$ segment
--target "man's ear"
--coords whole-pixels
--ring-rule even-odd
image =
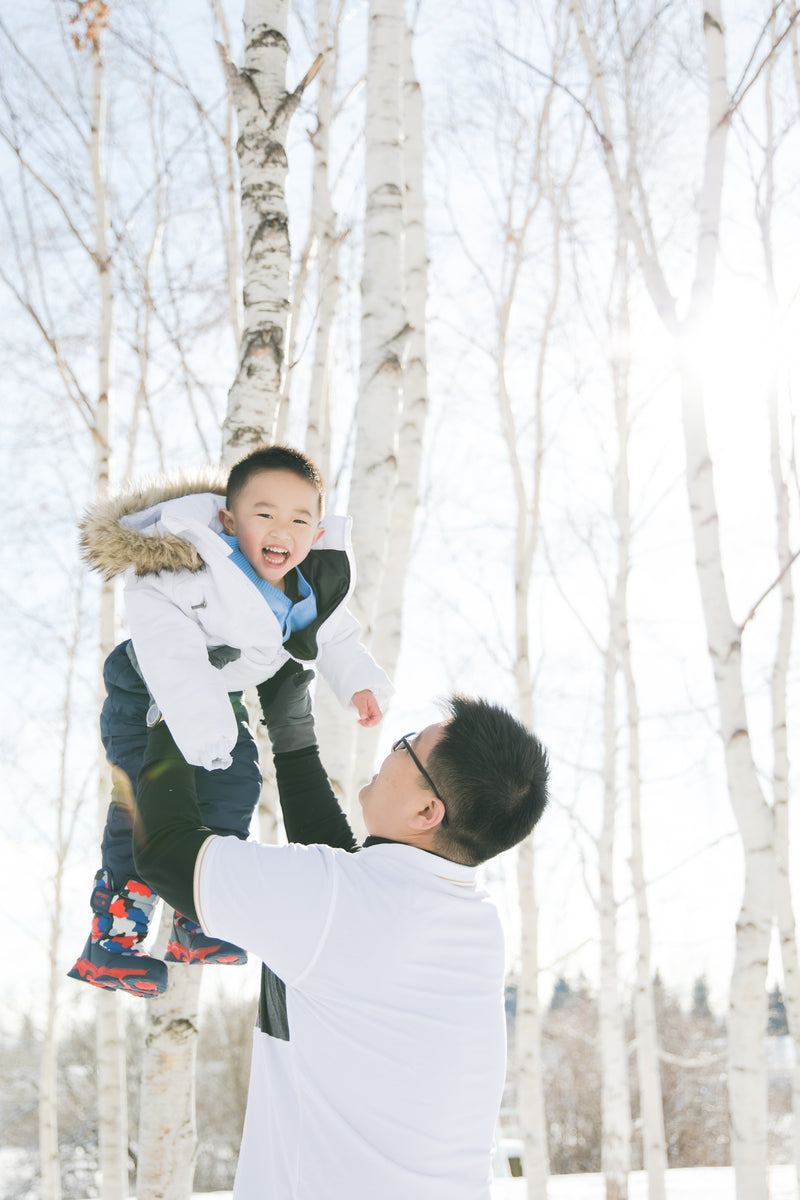
[[[235,522],[232,513],[222,507],[218,513],[218,517],[226,533],[232,536],[235,535]]]
[[[436,797],[431,795],[430,799],[427,804],[412,815],[409,819],[409,826],[418,832],[430,832],[439,826],[445,814],[444,804]]]

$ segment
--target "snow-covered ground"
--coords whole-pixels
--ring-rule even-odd
[[[667,1200],[736,1200],[733,1168],[689,1168],[668,1170],[666,1182]],[[605,1193],[602,1174],[553,1176],[548,1183],[547,1200],[604,1200]],[[773,1166],[770,1171],[770,1200],[799,1200],[793,1168],[789,1166]],[[492,1200],[526,1200],[525,1180],[520,1179],[499,1179],[492,1186]],[[645,1172],[633,1172],[629,1177],[629,1200],[647,1200],[647,1178]],[[193,1200],[231,1200],[231,1193],[196,1194]]]
[[[736,1200],[733,1168],[688,1168],[668,1170],[666,1181],[667,1200]],[[605,1195],[602,1174],[557,1176],[551,1177],[548,1184],[547,1200],[603,1200]],[[770,1171],[770,1200],[799,1200],[793,1168],[789,1166],[773,1166]],[[517,1179],[495,1180],[492,1191],[492,1200],[526,1200],[525,1181]],[[645,1172],[633,1172],[629,1177],[629,1200],[647,1200],[647,1178]]]
[[[667,1171],[667,1200],[736,1200],[733,1168],[688,1168]],[[603,1178],[600,1174],[553,1176],[548,1182],[547,1200],[604,1200]],[[19,1151],[0,1149],[0,1198],[10,1195],[24,1196],[26,1200],[39,1200],[38,1193],[17,1190],[24,1157]],[[770,1170],[770,1200],[799,1200],[793,1166],[773,1166]],[[508,1178],[495,1180],[492,1189],[492,1200],[527,1200],[525,1180]],[[647,1179],[644,1172],[633,1172],[629,1177],[629,1200],[647,1200]],[[232,1200],[232,1192],[196,1193],[192,1200]]]
[[[668,1170],[666,1179],[667,1200],[735,1200],[734,1176],[732,1168],[692,1168]],[[551,1176],[548,1185],[547,1200],[604,1200],[604,1187],[602,1174]],[[798,1200],[793,1167],[787,1166],[773,1166],[770,1171],[770,1200]],[[491,1200],[526,1200],[525,1181],[520,1179],[502,1179],[494,1181]],[[647,1200],[647,1180],[644,1172],[633,1172],[629,1177],[629,1200]],[[231,1200],[231,1193],[196,1194],[193,1200]]]

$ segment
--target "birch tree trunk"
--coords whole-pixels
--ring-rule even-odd
[[[516,419],[506,376],[510,323],[520,272],[526,251],[526,235],[536,202],[528,208],[517,236],[511,236],[512,202],[508,203],[505,245],[512,247],[497,313],[497,396],[504,439],[510,464],[514,499],[514,674],[520,718],[531,728],[535,722],[530,645],[529,603],[531,574],[539,538],[543,448],[543,414],[545,367],[560,286],[560,250],[561,208],[554,204],[552,287],[538,356],[534,402],[536,448],[530,492],[526,483],[528,472],[522,460]],[[549,1171],[541,1051],[541,1010],[539,996],[538,926],[539,916],[535,885],[535,853],[532,835],[518,846],[517,874],[520,911],[520,974],[517,1005],[516,1060],[518,1106],[523,1137],[525,1175],[529,1197],[545,1196]]]
[[[109,488],[111,431],[110,410],[113,322],[113,300],[108,237],[108,201],[105,165],[106,109],[103,55],[103,16],[98,16],[94,23],[95,36],[91,39],[93,67],[93,108],[91,138],[91,161],[96,227],[96,258],[100,295],[100,324],[98,340],[98,393],[93,430],[97,495],[102,496]],[[119,995],[100,990],[97,999],[98,1124],[103,1195],[110,1200],[125,1200],[128,1194],[128,1128],[125,1040]],[[113,585],[103,582],[100,596],[100,657],[102,663],[114,647],[116,633],[115,599]],[[104,826],[111,790],[111,773],[104,751],[98,740],[98,822],[101,832]],[[101,673],[99,677],[97,712],[102,706],[104,692]]]
[[[227,223],[225,244],[229,306],[234,343],[238,355],[242,342],[242,265],[238,234],[239,224],[239,197],[236,174],[236,114],[231,87],[227,89],[224,138],[226,173],[226,201]],[[213,0],[213,9],[220,33],[219,49],[225,71],[232,60],[231,45],[223,0]]]
[[[630,865],[636,904],[637,926],[637,954],[634,1002],[637,1066],[642,1126],[643,1162],[647,1174],[648,1200],[666,1200],[667,1153],[651,955],[651,933],[642,845],[641,788],[639,741],[639,708],[632,666],[629,640],[626,621],[621,660],[627,703],[628,733],[628,769],[631,815],[631,854]]]
[[[407,337],[403,273],[403,184],[401,88],[405,18],[402,0],[370,0],[368,15],[368,54],[366,87],[365,150],[366,201],[361,296],[361,354],[355,447],[348,506],[353,519],[353,544],[358,571],[356,588],[349,604],[362,626],[362,641],[373,650],[372,638],[378,622],[381,591],[387,563],[392,510],[397,471],[397,435],[402,393],[402,366]],[[335,743],[329,756],[330,736],[325,739],[326,764],[335,787],[339,790],[357,828],[359,824],[358,804],[354,802],[355,741],[357,726],[352,712],[334,714]]]
[[[792,69],[793,76],[798,99],[800,101],[800,36],[798,35],[797,4],[796,0],[789,0],[789,18],[791,25],[790,33],[791,43]]]
[[[514,163],[502,205],[500,283],[493,296],[497,329],[494,358],[497,375],[497,401],[511,477],[514,518],[513,583],[514,597],[513,673],[520,717],[531,728],[534,724],[533,674],[530,645],[530,590],[533,567],[539,543],[542,478],[544,458],[544,406],[548,361],[561,292],[561,245],[564,206],[577,155],[559,183],[541,148],[547,144],[553,89],[544,101],[536,130],[517,121],[511,152]],[[535,884],[535,850],[532,836],[522,842],[518,848],[517,877],[520,912],[520,971],[517,1004],[515,1072],[527,1194],[532,1198],[546,1195],[549,1165],[542,1065],[542,1020],[539,993],[538,924],[539,915]],[[516,413],[506,371],[512,352],[512,320],[522,271],[529,252],[528,234],[541,201],[548,201],[551,215],[550,277],[543,321],[536,338],[538,348],[531,396],[525,398],[524,423],[533,426],[534,462],[524,460]],[[553,78],[557,76],[558,49],[554,49]],[[531,158],[530,145],[540,148]]]
[[[396,485],[390,514],[389,543],[391,551],[386,558],[372,643],[373,655],[392,678],[395,673],[401,649],[404,587],[412,557],[415,512],[418,503],[424,435],[428,407],[427,340],[428,275],[425,230],[424,175],[424,132],[422,92],[413,65],[413,32],[404,21],[402,113],[403,123],[402,157],[403,175],[403,236],[402,240],[404,293],[406,297],[407,351],[402,363],[400,380],[401,400],[397,445]],[[359,733],[354,777],[357,783],[371,776],[378,728]]]
[[[604,721],[603,814],[601,834],[598,846],[600,946],[601,950],[598,1010],[599,1051],[601,1064],[602,1166],[607,1200],[628,1200],[627,1178],[630,1167],[630,1105],[627,1068],[627,1056],[622,1016],[623,1008],[619,991],[616,921],[617,910],[613,882],[613,869],[616,817],[616,735],[617,615],[612,604],[608,644],[604,658]]]
[[[401,87],[405,20],[402,0],[369,0],[368,57],[365,130],[366,203],[362,281],[361,358],[355,453],[350,492],[350,510],[354,518],[354,544],[359,575],[352,608],[363,626],[365,643],[370,646],[378,615],[380,594],[387,561],[391,516],[397,473],[397,433],[401,402],[402,364],[407,340],[403,272],[403,184]]]
[[[720,553],[719,524],[705,423],[702,387],[691,351],[692,333],[699,331],[713,292],[718,249],[720,206],[730,112],[726,73],[725,37],[720,0],[702,5],[708,84],[708,130],[693,280],[688,315],[682,328],[677,319],[676,308],[654,248],[632,213],[616,157],[614,134],[601,68],[585,26],[580,0],[569,0],[598,103],[603,156],[621,222],[634,245],[651,298],[668,332],[676,339],[680,370],[687,486],[694,537],[697,570],[711,662],[713,667],[729,793],[745,853],[744,895],[736,929],[735,963],[731,984],[729,1028],[729,1086],[733,1159],[738,1200],[767,1200],[766,1077],[764,1046],[766,1023],[766,978],[773,893],[772,815],[761,788],[752,754],[741,672],[741,628],[735,624],[730,611]]]
[[[628,748],[628,773],[631,847],[630,866],[636,905],[637,931],[636,981],[633,1006],[636,1037],[636,1055],[642,1129],[643,1160],[646,1173],[649,1200],[666,1200],[667,1156],[651,958],[651,934],[643,854],[639,733],[639,706],[632,661],[627,602],[632,532],[631,521],[629,462],[629,359],[624,351],[614,361],[614,388],[618,454],[613,496],[613,509],[618,541],[616,593],[612,605],[612,639],[616,647],[617,667],[623,677],[627,714]],[[619,311],[614,323],[612,344],[630,346],[630,319],[628,303],[629,266],[627,240],[620,235],[617,255],[621,292]]]
[[[739,1200],[767,1200],[767,1089],[765,1044],[766,1022],[766,976],[773,905],[774,868],[772,815],[762,791],[753,757],[742,680],[741,629],[732,619],[722,564],[712,466],[705,424],[702,390],[691,357],[682,356],[683,423],[687,481],[699,580],[710,654],[715,679],[729,791],[745,851],[745,887],[737,924],[735,962],[731,985],[728,1033],[730,1066],[729,1088],[732,1132],[732,1152]],[[720,1],[715,0],[704,15],[709,83],[709,130],[694,283],[689,322],[695,328],[708,307],[713,288],[718,247],[720,204],[729,114],[724,37]]]
[[[39,1150],[42,1194],[43,1200],[60,1200],[62,1195],[59,1156],[57,1088],[57,1060],[58,1046],[57,1027],[58,941],[63,864],[58,863],[54,880],[53,910],[49,940],[48,983],[45,1032],[42,1046],[39,1079],[38,1121],[39,1125]],[[59,799],[59,826],[61,821],[64,798],[63,791]]]
[[[57,1085],[58,1039],[57,1032],[60,930],[62,911],[64,869],[74,827],[67,814],[67,754],[71,724],[70,720],[76,660],[80,635],[81,585],[79,581],[75,618],[67,665],[67,674],[62,717],[62,733],[59,760],[59,781],[57,806],[56,854],[48,951],[48,982],[45,1031],[40,1068],[39,1101],[38,1105],[41,1182],[43,1200],[61,1200],[62,1192],[59,1153]]]
[[[239,134],[237,148],[240,168],[244,315],[238,368],[228,397],[228,411],[223,428],[224,462],[230,464],[257,444],[272,437],[282,387],[285,327],[288,310],[291,263],[285,185],[287,166],[285,142],[289,120],[299,102],[299,94],[289,96],[286,91],[288,0],[246,0],[244,17],[245,35],[244,63],[240,71],[228,62],[228,79],[238,115]]]
[[[520,913],[520,973],[518,989],[516,1035],[517,1057],[516,1065],[518,1106],[524,1145],[525,1176],[530,1200],[546,1194],[549,1166],[542,1066],[542,1021],[539,994],[538,927],[539,914],[535,883],[535,848],[532,834],[519,845],[517,873]],[[534,706],[530,646],[529,607],[531,574],[539,536],[543,435],[543,372],[539,370],[535,404],[537,447],[530,499],[525,484],[525,472],[519,453],[519,445],[504,373],[506,325],[501,324],[499,397],[507,450],[510,458],[516,503],[514,570],[514,671],[520,719],[532,729],[534,722]],[[541,341],[540,364],[544,361],[548,339],[547,332]],[[552,305],[553,313],[558,289],[556,284]]]
[[[800,968],[790,871],[789,809],[790,793],[790,765],[788,741],[787,683],[794,622],[794,589],[789,565],[792,557],[789,538],[789,514],[788,489],[782,467],[776,392],[773,381],[769,394],[771,461],[776,502],[780,581],[781,614],[775,660],[771,683],[773,742],[773,817],[774,825],[776,910],[784,979],[782,991],[790,1032],[794,1046],[794,1063],[792,1077],[793,1115],[793,1151],[797,1191],[800,1196]]]
[[[137,1176],[137,1200],[190,1200],[197,1152],[195,1112],[195,1068],[198,1034],[198,1008],[203,966],[168,966],[168,986],[163,994],[148,1000],[141,1085],[139,1136],[140,1155]],[[158,937],[153,950],[154,956],[163,958],[172,922],[173,910],[164,903]]]
[[[403,363],[401,378],[401,413],[399,422],[397,472],[389,538],[391,549],[383,576],[379,606],[380,620],[376,626],[373,647],[376,658],[391,676],[396,668],[400,651],[402,632],[403,590],[411,558],[415,512],[418,501],[424,434],[428,409],[427,332],[428,267],[425,235],[423,106],[420,86],[415,75],[413,59],[413,32],[405,22],[403,68],[403,272],[407,326],[407,355]]]
[[[698,570],[710,652],[715,678],[729,790],[745,853],[745,887],[737,923],[735,961],[731,983],[728,1031],[730,1068],[729,1085],[733,1156],[739,1200],[767,1200],[767,1093],[765,1039],[767,1012],[766,973],[769,951],[774,884],[772,815],[762,793],[752,754],[741,675],[741,628],[732,620],[720,558],[718,519],[699,383],[693,386],[692,369],[685,365],[683,388],[687,477],[694,530]]]
[[[228,78],[239,112],[240,135],[238,144],[244,248],[243,333],[238,371],[230,392],[228,414],[222,432],[222,462],[230,464],[254,445],[271,439],[281,393],[285,320],[288,306],[290,259],[285,192],[286,159],[285,139],[289,121],[318,65],[318,61],[290,96],[285,90],[288,3],[248,0],[245,10],[245,64],[239,73],[228,63]],[[140,1142],[148,1151],[139,1173],[139,1200],[183,1200],[191,1195],[196,1153],[194,1105],[194,1069],[196,1056],[198,1000],[202,968],[170,968],[168,990],[148,1003],[146,1048]],[[162,917],[159,946],[166,942],[172,914],[167,908]]]
[[[792,1076],[793,1112],[793,1152],[797,1192],[800,1196],[800,968],[790,871],[789,804],[791,794],[787,696],[788,674],[794,627],[794,589],[791,568],[792,562],[789,491],[784,471],[780,427],[778,371],[780,362],[776,352],[771,357],[772,369],[767,384],[767,400],[770,441],[770,465],[775,498],[780,607],[778,636],[771,682],[773,758],[773,812],[775,855],[775,892],[777,920],[784,979],[782,991],[790,1033],[794,1044],[794,1064]],[[774,161],[776,145],[772,90],[774,61],[771,57],[765,75],[765,108],[766,126],[763,201],[757,208],[762,238],[766,282],[772,329],[780,327],[780,309],[773,262],[772,221],[774,202]],[[775,13],[770,21],[773,45],[775,41]]]
[[[326,51],[318,79],[317,127],[312,139],[314,154],[311,211],[311,222],[317,241],[317,316],[313,350],[305,449],[328,482],[331,470],[331,411],[333,392],[333,331],[340,290],[339,267],[339,241],[336,230],[336,218],[332,201],[332,184],[329,162],[334,93],[338,63],[338,20],[331,29],[330,0],[317,0],[317,47]]]
[[[286,92],[288,0],[247,0],[245,11],[245,61],[239,72],[227,61],[228,82],[239,114],[239,152],[244,265],[243,328],[240,357],[222,432],[222,463],[230,465],[254,446],[272,438],[281,393],[285,329],[291,265],[285,183],[287,165],[285,143],[289,121],[310,78],[311,71],[290,96]],[[148,1003],[145,1059],[140,1130],[142,1157],[139,1174],[139,1200],[188,1200],[191,1194],[196,1154],[194,1090],[198,1001],[203,968],[170,968],[167,991]],[[164,911],[159,940],[163,946],[171,920],[171,911]]]

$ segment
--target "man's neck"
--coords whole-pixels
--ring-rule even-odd
[[[369,835],[362,844],[365,849],[371,846],[386,844],[393,845],[403,845],[422,850],[437,857],[461,866],[472,866],[473,864],[466,863],[452,857],[452,855],[443,854],[432,839],[417,839],[405,840],[395,839],[379,836]]]

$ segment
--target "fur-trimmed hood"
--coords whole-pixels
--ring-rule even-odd
[[[81,556],[108,581],[131,568],[139,576],[166,571],[176,572],[186,569],[194,573],[203,569],[204,562],[197,547],[186,538],[154,527],[158,521],[160,505],[183,497],[211,493],[224,499],[226,488],[226,474],[210,467],[173,476],[153,477],[102,499],[89,508],[79,524]],[[142,523],[124,520],[152,509],[146,522],[151,532],[143,532]]]

